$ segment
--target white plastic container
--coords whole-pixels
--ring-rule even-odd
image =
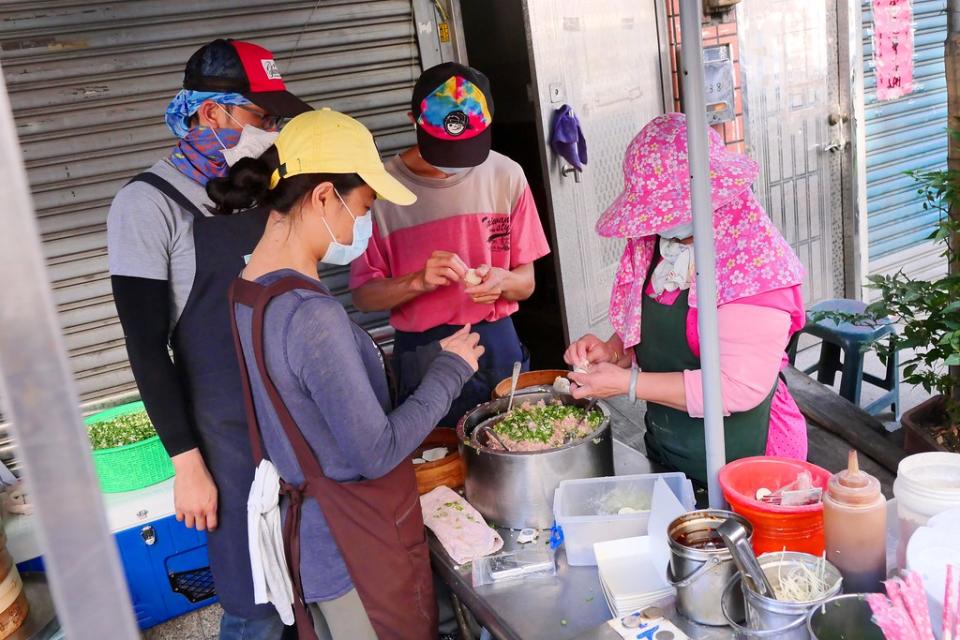
[[[600,542],[647,535],[647,529],[654,486],[657,480],[662,478],[683,506],[690,511],[696,506],[692,483],[680,472],[667,473],[596,478],[562,481],[554,493],[554,514],[557,525],[562,528],[568,564],[572,566],[589,566],[597,564],[593,544]]]
[[[927,524],[928,520],[933,516],[950,509],[960,507],[960,454],[954,453],[936,452],[918,454],[907,457],[900,462],[893,489],[897,504],[897,512],[899,523],[899,539],[897,553],[897,563],[899,568],[905,568],[905,559],[907,545],[911,536],[916,529]]]

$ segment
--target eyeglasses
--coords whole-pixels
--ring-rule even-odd
[[[286,118],[253,109],[244,105],[231,105],[241,109],[253,115],[258,117],[263,128],[270,129],[279,130],[286,121]]]

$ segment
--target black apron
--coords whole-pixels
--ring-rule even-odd
[[[195,247],[196,273],[189,297],[171,337],[174,359],[187,400],[204,459],[218,489],[218,528],[207,534],[210,565],[220,603],[229,614],[248,619],[261,618],[276,614],[272,605],[255,605],[248,548],[246,503],[254,473],[253,459],[248,438],[239,367],[235,355],[227,293],[232,282],[245,266],[245,256],[250,255],[263,233],[269,211],[257,209],[228,216],[207,216],[171,185],[154,174],[144,173],[133,180],[151,184],[194,215],[192,230]]]

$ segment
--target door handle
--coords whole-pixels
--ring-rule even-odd
[[[823,147],[823,151],[828,152],[834,153],[841,150],[844,145],[839,142],[835,141],[830,143]]]
[[[831,113],[828,118],[828,123],[832,126],[834,126],[848,122],[849,117],[847,113]]]

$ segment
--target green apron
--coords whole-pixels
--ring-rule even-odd
[[[689,306],[687,289],[672,305],[664,305],[644,293],[642,305],[641,342],[635,348],[638,364],[643,372],[678,372],[701,369],[700,359],[691,350],[686,337],[686,326]],[[645,418],[646,429],[645,442],[648,457],[655,462],[683,472],[690,478],[707,483],[704,420],[666,406],[648,402]],[[776,383],[765,401],[754,409],[724,417],[724,424],[727,462],[749,456],[764,455],[769,425],[771,403],[776,387]]]

